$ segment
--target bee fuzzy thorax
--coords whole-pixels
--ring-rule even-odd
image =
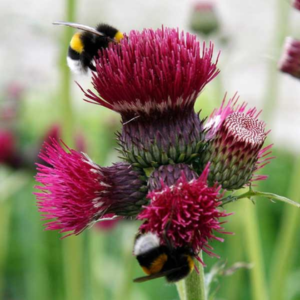
[[[137,256],[145,253],[153,249],[158,247],[160,243],[158,236],[150,232],[149,233],[142,235],[141,235],[138,237],[136,239],[133,252],[135,256]]]
[[[109,25],[105,24],[99,24],[96,28],[92,28],[84,25],[73,23],[62,22],[58,22],[57,25],[64,25],[69,26],[83,30],[82,32],[78,32],[74,34],[70,42],[68,52],[67,59],[67,63],[69,67],[73,73],[78,74],[87,73],[88,70],[97,71],[93,62],[95,58],[99,58],[99,50],[107,48],[111,42],[115,43],[119,43],[124,37],[123,33],[122,33],[115,28]]]

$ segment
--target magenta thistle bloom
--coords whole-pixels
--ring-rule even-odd
[[[115,215],[128,216],[137,214],[141,206],[146,203],[145,198],[145,191],[143,177],[141,172],[133,170],[131,166],[125,163],[119,163],[107,168],[103,168],[92,162],[87,156],[69,148],[65,150],[57,141],[53,140],[52,145],[46,144],[44,151],[40,156],[50,166],[46,166],[38,164],[38,173],[35,179],[43,185],[35,187],[41,191],[34,194],[37,196],[39,209],[43,214],[45,220],[56,219],[46,224],[46,229],[51,230],[59,230],[62,232],[72,232],[69,234],[78,234],[87,227],[99,220],[105,215],[111,213]]]
[[[293,7],[298,10],[300,10],[300,1],[298,0],[294,0],[293,3]]]
[[[207,162],[211,162],[211,171],[209,175],[210,185],[217,181],[226,189],[237,189],[256,180],[262,180],[267,178],[267,176],[261,175],[254,175],[254,172],[266,165],[273,158],[267,156],[271,153],[270,149],[272,145],[262,148],[265,140],[269,132],[265,132],[265,122],[257,120],[260,112],[257,112],[256,108],[246,109],[247,104],[243,103],[237,106],[237,98],[234,97],[225,104],[225,97],[222,103],[221,107],[213,112],[205,125],[207,132],[206,138],[208,142],[207,148],[203,156],[202,161],[203,167]]]
[[[0,129],[0,164],[5,164],[10,165],[14,162],[16,154],[16,139],[14,134],[9,130],[4,129]]]
[[[211,252],[212,248],[208,243],[211,239],[222,241],[224,240],[216,236],[215,232],[224,233],[221,225],[220,218],[228,216],[226,212],[218,209],[221,204],[220,199],[222,195],[220,193],[221,186],[215,185],[211,187],[208,186],[207,180],[209,172],[209,165],[208,163],[202,174],[197,178],[188,181],[184,172],[174,185],[169,186],[162,184],[161,189],[152,191],[146,196],[152,201],[147,205],[137,218],[145,221],[140,228],[141,232],[152,232],[157,234],[163,242],[166,236],[175,247],[189,246],[197,253],[202,250],[211,255],[215,255]]]
[[[123,39],[118,45],[112,45],[109,49],[105,49],[96,63],[97,72],[93,74],[93,84],[99,96],[89,90],[84,94],[91,102],[99,104],[120,113],[124,124],[122,132],[119,136],[119,142],[123,159],[141,168],[156,167],[166,164],[189,162],[197,157],[201,151],[203,142],[202,123],[193,109],[197,96],[207,83],[213,79],[218,73],[216,62],[212,63],[213,49],[212,43],[207,49],[204,43],[202,48],[194,35],[184,33],[174,29],[164,28],[155,31],[151,30],[145,30],[141,32],[131,31],[127,39]]]
[[[131,30],[128,39],[124,38],[118,45],[112,45],[109,49],[105,49],[101,55],[96,61],[97,72],[93,74],[92,83],[99,95],[95,95],[89,89],[86,95],[92,103],[97,103],[131,118],[139,114],[149,115],[153,112],[163,112],[176,109],[182,111],[187,108],[192,109],[197,96],[204,86],[218,74],[216,63],[212,63],[213,47],[212,43],[207,49],[204,43],[201,51],[200,44],[195,35],[185,34],[174,29],[164,28],[156,30],[146,29],[141,32]]]
[[[287,37],[285,41],[283,52],[279,62],[278,65],[279,70],[292,76],[296,78],[300,78],[300,41],[292,38],[291,37]]]

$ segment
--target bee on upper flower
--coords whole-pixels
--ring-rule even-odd
[[[96,68],[93,62],[94,57],[99,57],[99,51],[108,47],[111,42],[115,43],[119,43],[124,36],[119,30],[107,24],[99,24],[94,28],[84,25],[76,23],[62,22],[55,22],[52,24],[59,25],[64,25],[82,30],[84,32],[78,32],[74,34],[70,42],[68,50],[67,61],[68,65],[72,72],[79,74],[86,73],[89,69],[96,72]]]

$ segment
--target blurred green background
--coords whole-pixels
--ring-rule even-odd
[[[32,194],[34,190],[35,162],[43,141],[50,135],[63,138],[68,144],[87,153],[94,161],[103,166],[109,165],[118,160],[114,133],[120,128],[119,116],[103,108],[82,101],[83,96],[73,81],[79,81],[84,88],[90,87],[89,77],[75,77],[68,72],[65,59],[69,40],[74,32],[70,29],[53,27],[50,22],[58,20],[75,21],[93,26],[99,22],[108,22],[126,33],[132,29],[157,28],[162,24],[192,31],[197,29],[200,40],[213,41],[217,51],[221,50],[220,67],[221,75],[206,88],[197,101],[197,110],[202,109],[201,117],[209,115],[214,107],[218,107],[226,91],[230,97],[238,90],[242,101],[246,101],[260,109],[264,109],[262,116],[272,130],[267,142],[275,144],[273,152],[277,159],[263,169],[263,173],[270,176],[268,180],[259,184],[259,189],[279,194],[300,202],[299,123],[300,104],[299,100],[300,84],[296,79],[278,73],[276,65],[279,58],[285,36],[292,35],[297,36],[299,30],[300,12],[295,12],[287,0],[245,3],[235,0],[213,2],[216,13],[213,20],[202,17],[205,22],[202,34],[191,20],[196,17],[193,2],[155,1],[143,4],[137,1],[45,1],[43,5],[35,0],[23,2],[18,4],[3,0],[0,5],[2,42],[0,46],[2,57],[0,79],[0,153],[7,148],[12,149],[5,158],[0,157],[0,299],[9,300],[107,300],[142,300],[159,299],[168,300],[179,299],[175,285],[166,284],[162,279],[134,285],[131,279],[142,276],[142,271],[132,255],[133,239],[140,222],[121,221],[109,226],[95,226],[78,236],[61,240],[58,232],[45,231]],[[227,211],[234,212],[225,226],[226,230],[236,233],[225,237],[225,243],[212,242],[216,253],[230,266],[237,262],[251,263],[253,268],[237,270],[232,276],[221,277],[213,284],[217,292],[214,299],[241,300],[296,300],[300,299],[300,263],[299,256],[300,240],[299,213],[296,208],[258,198],[255,204],[245,199],[227,206]],[[219,260],[204,255],[207,272]],[[213,32],[208,32],[206,24],[212,25],[218,24]]]

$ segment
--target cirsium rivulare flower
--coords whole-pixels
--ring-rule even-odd
[[[296,78],[300,78],[300,41],[292,38],[293,37],[287,37],[284,44],[284,48],[282,54],[278,64],[278,67],[280,71],[288,74]]]
[[[123,128],[118,138],[123,158],[134,165],[144,168],[151,167],[157,167],[162,164],[189,162],[199,155],[202,149],[203,138],[202,123],[193,109],[197,97],[206,84],[214,78],[219,72],[216,66],[218,58],[212,63],[213,49],[212,43],[207,48],[204,42],[202,48],[195,35],[187,34],[174,29],[164,28],[156,30],[145,30],[141,32],[131,31],[127,39],[123,39],[120,43],[102,51],[100,57],[96,61],[96,71],[92,78],[93,85],[99,96],[89,90],[84,94],[89,102],[96,103],[120,113],[122,118]]]
[[[298,0],[294,0],[293,3],[293,7],[298,10],[300,10],[300,1]]]
[[[2,164],[6,164],[10,166],[15,166],[16,161],[17,157],[16,155],[17,151],[16,140],[15,134],[11,130],[7,129],[0,129],[0,165]]]
[[[85,155],[69,148],[64,149],[57,141],[52,140],[52,145],[46,144],[43,151],[40,156],[49,166],[38,164],[38,173],[35,179],[43,185],[35,187],[40,191],[34,194],[37,196],[39,211],[43,213],[45,220],[55,219],[45,225],[48,230],[59,230],[62,232],[72,232],[69,234],[77,234],[103,217],[108,214],[113,214],[117,216],[133,216],[138,213],[142,205],[146,203],[145,197],[146,193],[146,189],[143,175],[141,171],[136,171],[128,163],[118,163],[110,167],[104,168],[99,166],[93,162]]]
[[[265,123],[257,118],[260,113],[254,108],[250,109],[246,109],[247,104],[243,103],[239,105],[237,103],[238,99],[234,97],[227,102],[227,105],[224,97],[221,107],[213,111],[205,126],[207,133],[206,137],[207,141],[207,146],[200,163],[204,167],[207,162],[211,162],[211,171],[209,175],[209,180],[210,184],[217,182],[221,184],[223,188],[230,190],[234,189],[238,189],[254,181],[267,179],[266,175],[255,175],[254,173],[269,163],[272,158],[267,156],[271,153],[270,149],[272,145],[262,148],[269,131],[265,131]]]
[[[192,30],[200,34],[208,35],[218,30],[220,25],[218,17],[215,9],[215,5],[211,2],[199,2],[194,5],[192,9],[191,19],[190,22],[190,26]]]
[[[202,48],[194,35],[169,28],[164,28],[156,30],[146,29],[141,32],[131,31],[128,37],[121,40],[120,44],[114,44],[108,49],[104,49],[96,63],[96,73],[93,72],[92,83],[99,96],[88,90],[85,94],[89,101],[96,103],[120,113],[126,120],[141,114],[149,115],[153,112],[162,112],[176,109],[180,111],[193,108],[196,98],[205,85],[213,79],[219,72],[216,67],[217,61],[212,63],[213,49],[212,44],[207,48],[204,42]]]
[[[220,192],[221,186],[217,184],[213,186],[208,186],[207,180],[209,172],[209,164],[207,164],[200,177],[187,180],[186,174],[190,173],[189,169],[181,167],[177,170],[181,170],[181,177],[170,186],[166,185],[161,181],[162,185],[160,189],[150,191],[147,196],[151,201],[149,205],[144,207],[144,210],[138,215],[138,219],[145,220],[140,229],[141,232],[151,232],[157,234],[162,242],[166,238],[171,242],[174,247],[190,246],[196,254],[202,250],[211,255],[216,255],[211,252],[212,248],[208,243],[211,239],[222,241],[224,240],[214,234],[217,233],[226,233],[221,226],[224,222],[219,219],[229,215],[218,207],[221,205],[220,199],[222,195]],[[166,168],[164,172],[168,172]]]

